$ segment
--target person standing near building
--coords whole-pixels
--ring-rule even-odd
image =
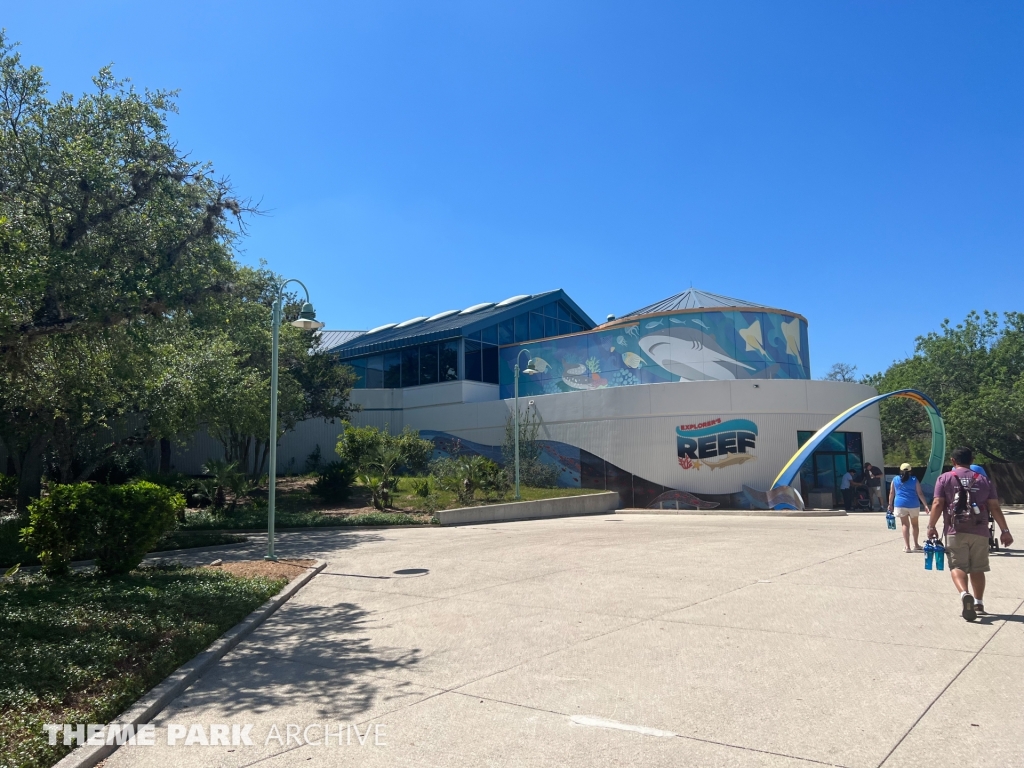
[[[882,470],[874,466],[868,462],[864,462],[864,466],[863,475],[865,483],[868,489],[871,511],[875,511],[875,503],[876,497],[878,504],[878,511],[884,510],[885,506],[883,495],[882,478]]]
[[[840,489],[843,497],[844,507],[845,511],[850,512],[852,507],[854,477],[852,470],[848,469],[841,479]]]
[[[927,502],[920,484],[911,472],[912,468],[909,463],[903,463],[900,467],[900,475],[894,479],[890,489],[888,511],[893,513],[900,518],[906,553],[923,550],[919,543],[919,517],[921,510],[928,510]],[[910,548],[910,530],[912,526],[913,532],[914,549]]]
[[[963,619],[973,621],[979,613],[985,614],[983,599],[989,565],[988,527],[990,514],[1001,529],[1000,539],[1005,547],[1014,543],[997,498],[993,495],[991,485],[985,476],[970,469],[974,454],[969,448],[961,447],[954,450],[951,455],[953,470],[941,475],[936,483],[927,533],[929,539],[938,537],[936,526],[939,516],[943,518],[943,532],[952,580],[960,594]],[[973,589],[973,597],[968,588]]]

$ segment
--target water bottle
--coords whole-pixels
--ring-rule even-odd
[[[935,547],[931,539],[929,539],[924,546],[925,560],[925,570],[932,570],[933,566],[933,560],[935,552]]]
[[[896,526],[895,517],[892,511],[887,511],[886,518],[887,528],[891,530],[895,530]]]
[[[937,569],[940,571],[944,570],[944,547],[940,540],[936,540],[934,547],[934,553]]]

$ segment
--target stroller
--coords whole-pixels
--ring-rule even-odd
[[[864,485],[856,485],[853,490],[853,496],[851,506],[851,511],[871,511],[872,507],[871,499],[869,489]]]

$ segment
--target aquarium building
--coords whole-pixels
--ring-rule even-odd
[[[407,425],[434,442],[439,454],[459,450],[500,460],[507,420],[512,412],[515,364],[535,372],[519,376],[520,408],[539,421],[544,460],[558,466],[561,486],[618,490],[624,507],[673,507],[684,504],[687,495],[739,508],[748,504],[743,485],[766,490],[787,460],[810,435],[838,413],[874,394],[874,389],[861,384],[810,380],[807,319],[794,312],[691,289],[598,325],[562,289],[410,318],[362,332],[324,332],[322,346],[358,374],[352,400],[362,408],[352,422],[400,431]],[[851,419],[802,467],[800,489],[808,501],[838,500],[838,483],[848,467],[859,468],[864,460],[883,464],[877,407]],[[280,472],[300,461],[318,444],[328,454],[336,442],[338,425],[308,422],[282,439]]]

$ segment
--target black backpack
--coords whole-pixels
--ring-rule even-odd
[[[972,471],[970,475],[962,477],[951,471],[957,482],[957,489],[952,501],[947,504],[946,512],[955,519],[961,522],[969,520],[972,515],[980,515],[981,511],[976,501],[976,496],[978,489],[975,484],[977,479],[982,476],[978,473]]]

